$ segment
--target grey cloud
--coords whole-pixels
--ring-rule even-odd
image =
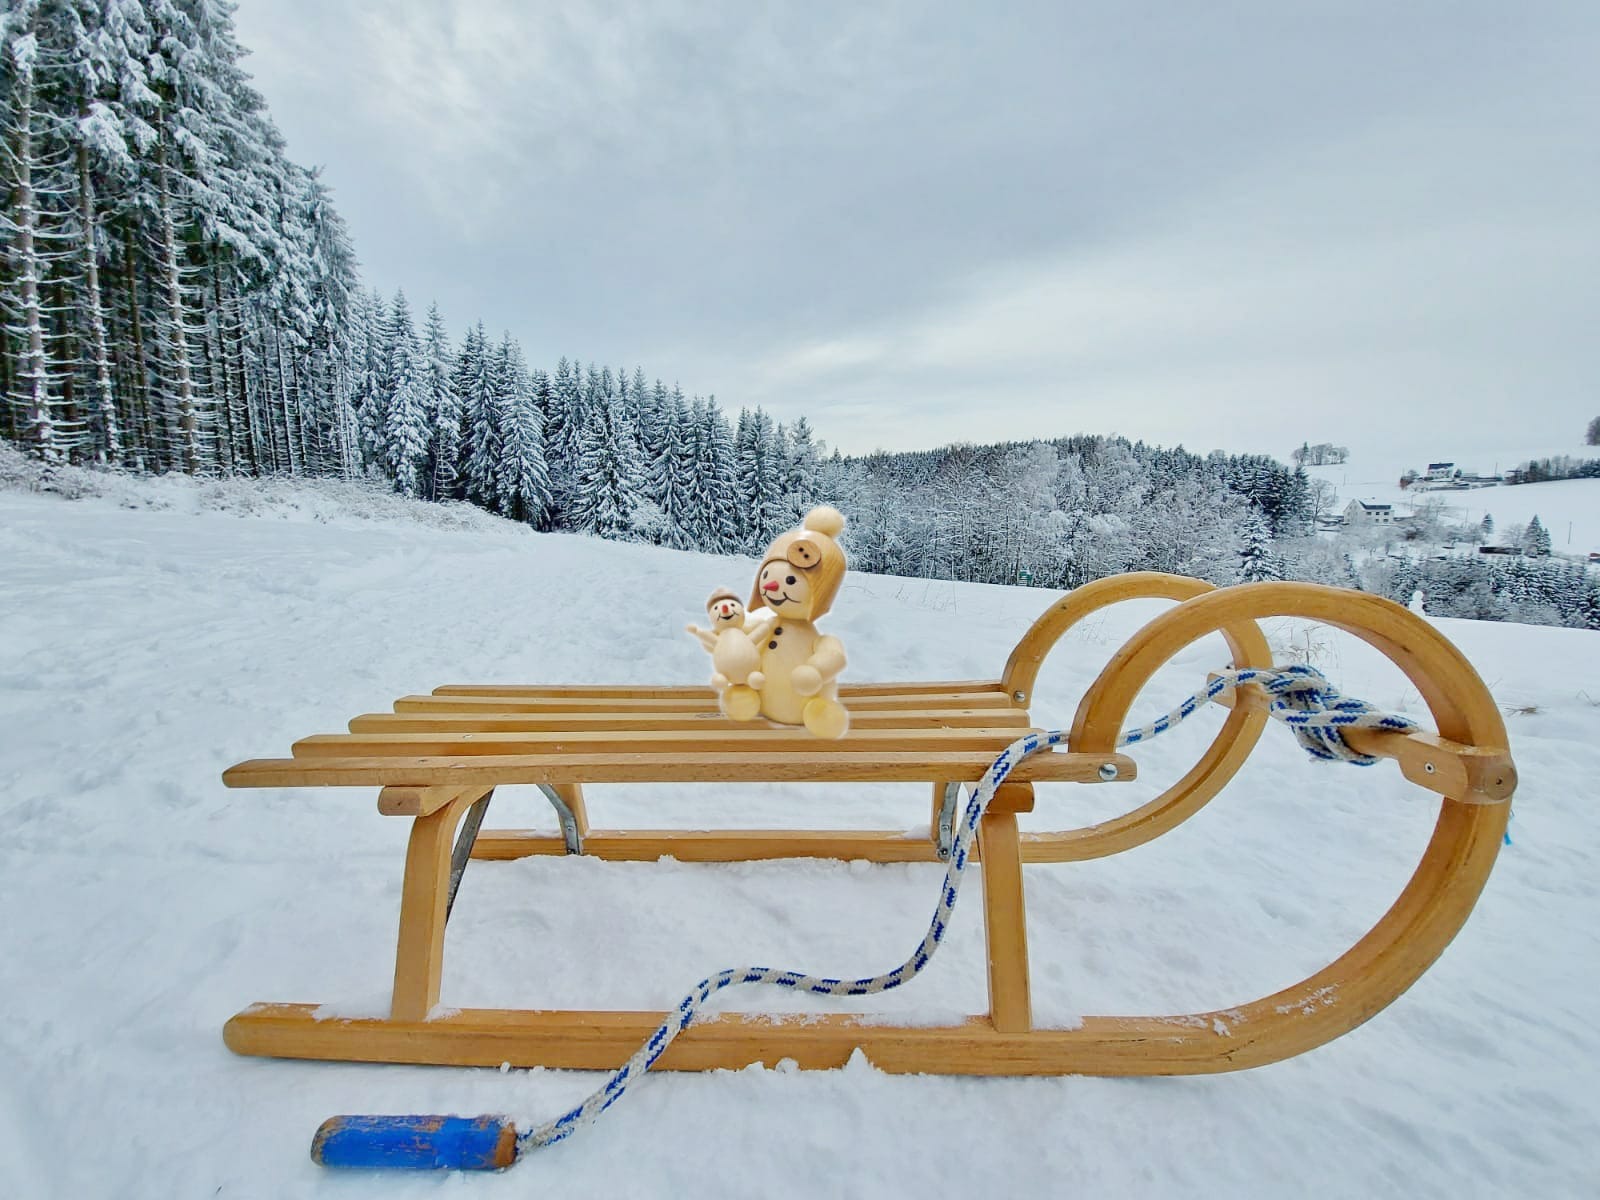
[[[373,283],[438,298],[457,327],[476,317],[517,332],[537,362],[568,352],[632,364],[725,399],[811,416],[824,436],[848,449],[1083,430],[1272,450],[1339,431],[1305,426],[1314,415],[1419,438],[1466,413],[1476,438],[1536,421],[1577,431],[1593,412],[1597,173],[1591,141],[1600,14],[1591,4],[1147,5],[525,5],[506,0],[325,6],[306,0],[245,0],[237,19],[260,84],[299,158],[324,162]]]

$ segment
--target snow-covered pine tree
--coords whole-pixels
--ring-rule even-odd
[[[529,373],[531,392],[540,414],[542,422],[547,420],[551,399],[551,383],[549,373],[542,368],[535,368]]]
[[[1252,512],[1244,516],[1243,545],[1239,552],[1239,576],[1242,582],[1255,582],[1279,580],[1283,578],[1282,567],[1273,551],[1271,534],[1266,522],[1259,514]]]
[[[333,206],[328,189],[315,171],[302,172],[303,225],[307,239],[307,294],[311,326],[307,372],[314,398],[314,411],[325,440],[316,468],[318,474],[354,474],[358,455],[352,441],[351,379],[347,370],[350,312],[357,289],[355,255],[345,223]],[[219,345],[219,356],[226,359],[226,347]]]
[[[459,496],[459,476],[461,465],[463,406],[455,381],[456,363],[450,350],[444,322],[436,302],[429,306],[423,349],[425,368],[427,418],[430,434],[427,461],[425,496],[430,499],[450,499]]]
[[[746,548],[758,552],[782,529],[790,516],[784,502],[784,467],[782,449],[778,441],[772,418],[761,409],[741,410],[735,442],[737,483],[743,516],[743,532]]]
[[[399,493],[412,497],[422,496],[424,488],[423,474],[432,433],[430,422],[428,372],[404,292],[397,290],[388,321],[385,338],[386,354],[380,381],[384,409],[383,462]]]
[[[1552,550],[1552,543],[1550,535],[1540,521],[1536,513],[1531,519],[1523,535],[1522,546],[1525,553],[1533,557],[1542,557],[1550,555]]]
[[[643,454],[650,455],[659,437],[658,424],[661,414],[641,367],[636,367],[628,382],[628,410],[635,432],[636,439]]]
[[[742,498],[739,486],[734,435],[726,416],[712,398],[695,401],[693,422],[698,431],[698,458],[695,471],[698,548],[711,553],[736,553],[743,545]],[[681,393],[675,389],[673,398],[681,400]]]
[[[579,373],[573,362],[562,355],[552,375],[544,427],[544,450],[551,483],[553,518],[557,524],[568,524],[567,515],[570,511],[575,483],[579,441],[583,422],[582,389]]]
[[[1284,479],[1278,524],[1274,531],[1274,537],[1287,538],[1303,536],[1311,532],[1313,526],[1314,510],[1311,482],[1303,464],[1297,464]]]
[[[785,523],[798,520],[817,502],[819,490],[818,450],[811,425],[802,414],[789,426],[784,441],[784,457],[785,475],[782,488],[787,512]]]
[[[388,357],[386,305],[376,290],[358,293],[359,303],[353,307],[352,318],[357,324],[354,336],[359,352],[356,377],[353,381],[353,398],[360,430],[364,462],[369,466],[383,466],[386,422],[385,398],[382,377],[385,363]]]
[[[693,483],[695,431],[690,427],[690,415],[679,394],[676,404],[669,396],[656,405],[655,442],[647,451],[649,494],[660,513],[660,536],[663,544],[680,549],[689,549],[696,545]]]
[[[617,397],[608,394],[610,381],[595,379],[596,389],[586,408],[572,504],[572,524],[579,531],[614,538],[628,538],[635,532],[636,512],[643,497],[639,452],[631,429]]]
[[[500,414],[502,434],[501,461],[497,473],[502,511],[509,517],[538,526],[544,525],[548,517],[550,501],[549,482],[543,450],[543,419],[533,391],[532,382],[520,347],[507,332],[495,354],[492,373],[497,408]]]
[[[467,335],[457,360],[456,387],[463,408],[464,434],[461,457],[464,468],[462,479],[466,498],[491,510],[497,507],[500,494],[498,470],[503,457],[503,433],[492,371],[492,360],[484,326],[481,320]]]

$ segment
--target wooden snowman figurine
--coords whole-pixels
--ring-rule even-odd
[[[849,714],[839,700],[837,678],[847,663],[841,640],[818,632],[813,622],[829,611],[846,573],[846,557],[836,541],[845,519],[834,507],[820,506],[806,514],[801,528],[779,536],[765,552],[748,605],[752,621],[764,607],[777,621],[759,645],[761,685],[737,696],[725,691],[722,709],[733,719],[748,720],[759,714],[781,724],[803,725],[816,737],[836,739],[848,732]]]
[[[748,692],[759,706],[757,690],[763,686],[759,647],[777,621],[776,616],[757,620],[746,629],[746,608],[733,591],[724,588],[713,592],[707,602],[707,614],[713,628],[704,631],[692,625],[685,627],[712,655],[714,671],[711,681],[725,709],[729,701],[727,692]],[[738,707],[749,708],[749,700],[741,700],[736,696],[733,702]]]

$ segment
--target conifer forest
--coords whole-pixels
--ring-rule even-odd
[[[1315,534],[1321,500],[1303,468],[1258,455],[1203,455],[1095,436],[853,457],[828,452],[804,416],[782,424],[757,407],[729,415],[713,397],[689,394],[642,369],[596,365],[577,356],[531,364],[517,340],[482,320],[452,331],[439,309],[364,289],[349,232],[318,172],[295,164],[244,68],[228,0],[8,0],[0,31],[0,188],[5,196],[0,228],[0,434],[43,462],[157,473],[379,477],[407,497],[472,503],[533,526],[715,552],[754,552],[820,499],[849,513],[848,546],[859,569],[900,575],[1065,588],[1126,569],[1180,572],[1220,583],[1289,577],[1361,587],[1404,599],[1421,587],[1437,613],[1600,627],[1600,586],[1584,568],[1534,553],[1510,563],[1372,554],[1364,542]]]

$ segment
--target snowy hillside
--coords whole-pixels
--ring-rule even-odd
[[[1467,490],[1419,491],[1399,487],[1399,479],[1407,469],[1422,471],[1428,464],[1423,460],[1374,455],[1354,458],[1347,464],[1307,467],[1309,474],[1328,481],[1339,493],[1339,509],[1356,499],[1397,505],[1397,512],[1406,513],[1420,500],[1442,504],[1448,520],[1479,522],[1488,513],[1499,531],[1525,524],[1536,514],[1550,534],[1554,553],[1580,555],[1600,550],[1600,481],[1590,479],[1558,481]],[[1580,459],[1600,458],[1600,447],[1563,447],[1556,451],[1542,450],[1504,456],[1498,461],[1463,459],[1456,462],[1463,471],[1488,473],[1507,470],[1530,459],[1564,455]]]
[[[1408,994],[1355,1033],[1300,1059],[1242,1074],[1181,1079],[957,1079],[882,1075],[864,1064],[821,1074],[763,1070],[647,1078],[594,1129],[500,1177],[329,1177],[306,1158],[315,1125],[332,1112],[505,1112],[531,1124],[587,1093],[596,1075],[337,1065],[236,1058],[220,1041],[226,1018],[252,1000],[321,1001],[342,1012],[381,1011],[390,982],[406,823],[378,816],[369,791],[227,791],[221,770],[443,682],[703,682],[707,657],[682,631],[714,585],[747,583],[752,562],[550,534],[475,514],[441,529],[439,512],[367,493],[244,485],[222,513],[195,483],[164,481],[79,500],[0,490],[0,879],[8,916],[0,931],[6,1014],[0,1033],[0,1194],[22,1197],[270,1197],[822,1195],[1325,1196],[1592,1196],[1600,1141],[1600,887],[1595,785],[1600,769],[1600,634],[1555,628],[1441,620],[1504,704],[1522,779],[1511,837],[1475,914],[1439,962]],[[1416,863],[1437,808],[1392,770],[1313,765],[1275,728],[1221,798],[1166,838],[1111,860],[1027,868],[1037,1020],[1059,1027],[1087,1013],[1162,1013],[1247,1000],[1305,975],[1349,946],[1387,907]],[[936,867],[799,862],[703,866],[546,859],[471,865],[449,930],[443,999],[460,1005],[664,1007],[707,971],[751,960],[836,974],[895,965],[922,934],[940,874]],[[829,623],[852,653],[848,679],[991,677],[1054,592],[853,575]],[[596,824],[916,827],[927,820],[923,786],[595,788],[589,802]],[[1188,769],[1220,717],[1209,713],[1138,753],[1142,779],[1117,789],[1042,785],[1032,828],[1077,826],[1143,801]],[[971,905],[926,977],[860,1007],[933,1022],[984,1007],[983,933]],[[1270,631],[1286,655],[1316,662],[1352,694],[1418,713],[1421,701],[1388,664],[1345,636],[1283,623]],[[1068,722],[1078,694],[1153,604],[1119,609],[1073,633],[1046,665],[1033,710],[1041,721]],[[1226,655],[1210,638],[1159,675],[1134,710],[1144,720],[1196,686]],[[514,788],[497,797],[488,824],[555,827],[537,796]],[[748,989],[727,1007],[800,1008],[796,997]]]

